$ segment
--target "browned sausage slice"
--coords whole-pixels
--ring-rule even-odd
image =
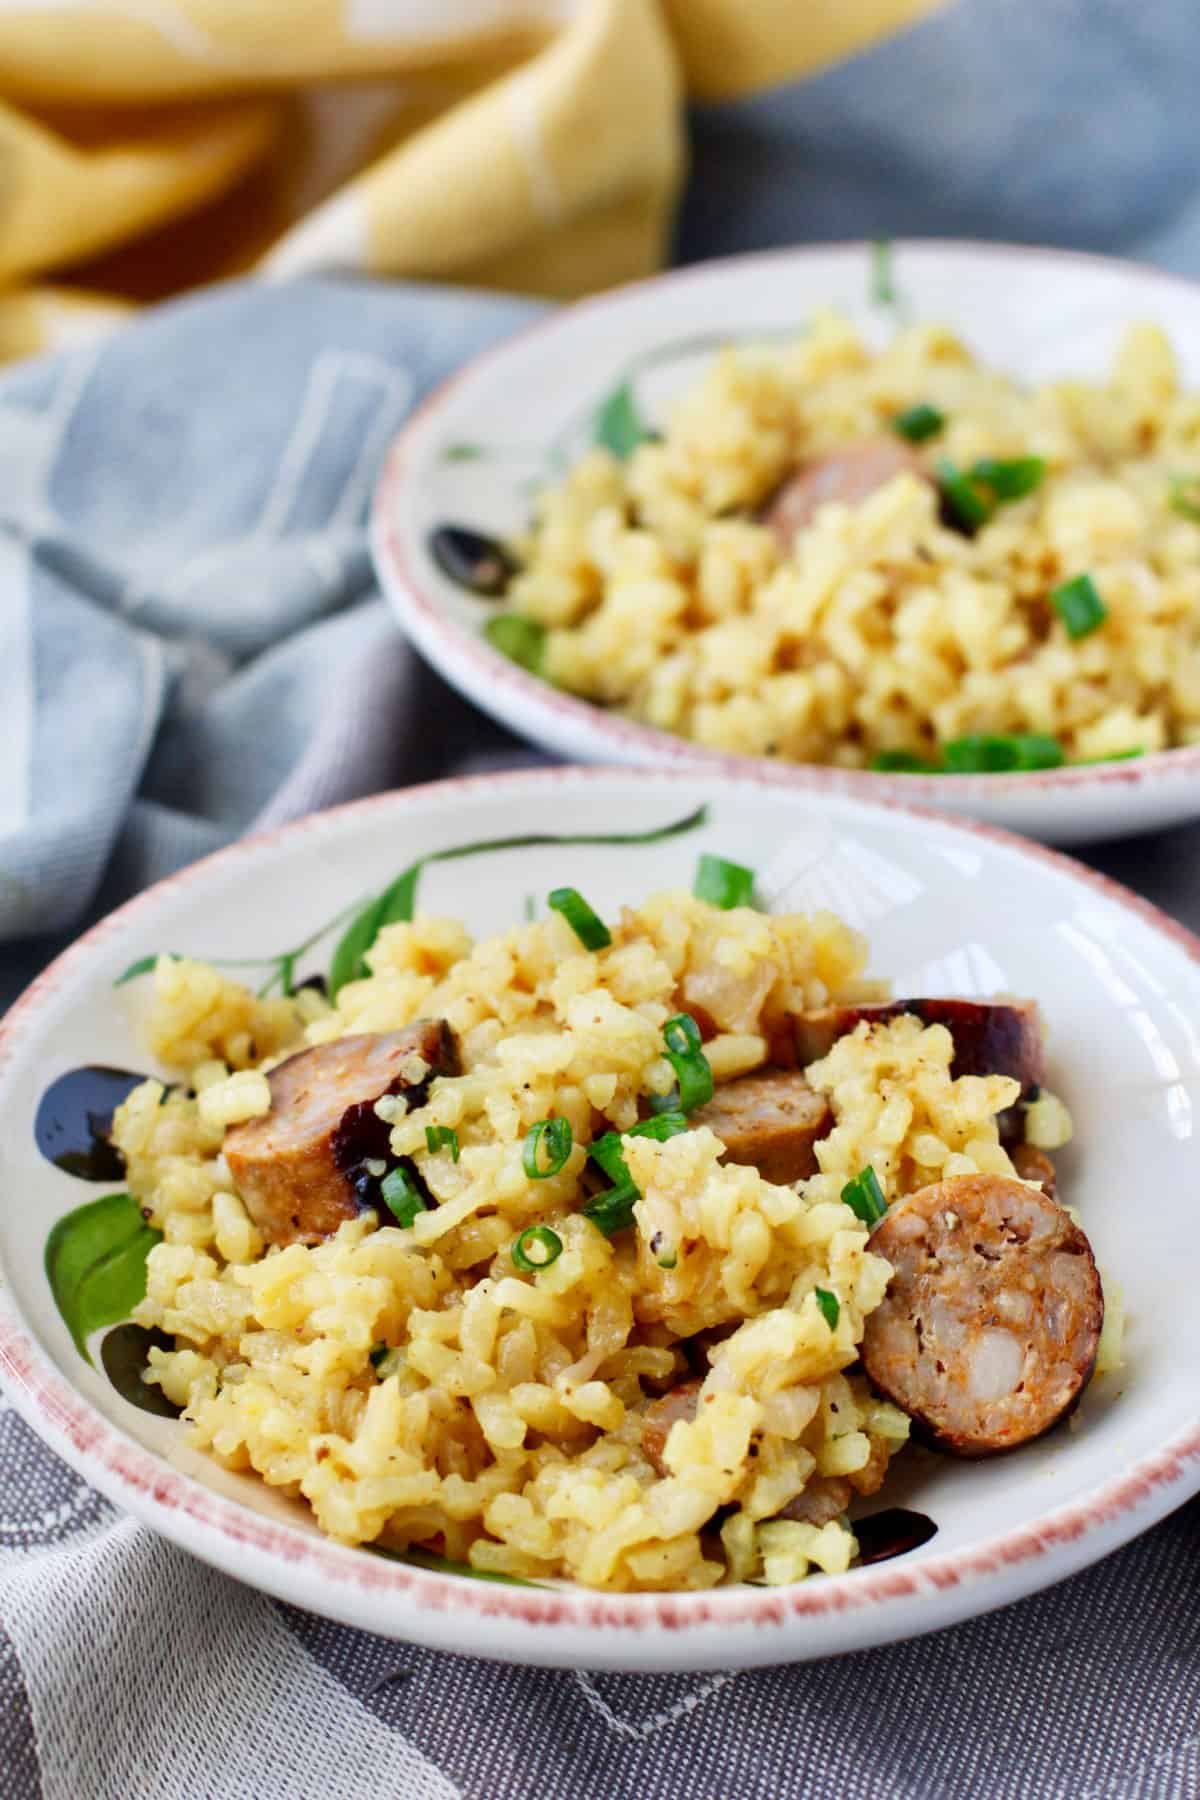
[[[269,1113],[228,1129],[223,1149],[233,1180],[253,1221],[270,1243],[317,1242],[361,1209],[354,1182],[368,1159],[387,1158],[390,1127],[374,1113],[374,1104],[385,1095],[406,1093],[415,1103],[433,1075],[454,1073],[458,1068],[457,1046],[445,1021],[421,1021],[406,1029],[384,1034],[358,1034],[335,1039],[287,1058],[268,1074],[272,1105]]]
[[[766,1180],[783,1185],[816,1173],[815,1143],[832,1129],[833,1119],[827,1100],[814,1091],[797,1070],[767,1070],[730,1081],[718,1087],[712,1100],[689,1115],[691,1126],[707,1125],[725,1145],[725,1160],[755,1166]]]
[[[854,1006],[833,1005],[800,1013],[793,1020],[797,1058],[802,1068],[828,1054],[834,1043],[862,1022],[884,1022],[909,1013],[927,1025],[942,1024],[949,1030],[954,1043],[953,1077],[1004,1074],[1021,1082],[1021,1101],[1033,1100],[1045,1079],[1045,1057],[1042,1019],[1036,1001],[983,1001],[955,998],[914,998]],[[1023,1120],[1015,1105],[999,1116],[1002,1141],[1009,1145],[1023,1137]]]
[[[852,506],[860,504],[898,475],[904,472],[926,475],[922,457],[901,439],[879,439],[843,446],[805,464],[779,487],[763,514],[763,523],[772,531],[785,551],[790,550],[796,535],[810,524],[821,506],[835,502]]]
[[[1010,1157],[1018,1175],[1023,1181],[1034,1181],[1040,1184],[1045,1195],[1052,1200],[1057,1200],[1057,1176],[1054,1164],[1044,1152],[1030,1144],[1023,1142],[1011,1148]]]
[[[680,1383],[650,1405],[643,1416],[641,1439],[642,1452],[660,1476],[667,1476],[669,1472],[664,1460],[664,1451],[671,1428],[678,1420],[693,1421],[697,1411],[702,1383],[698,1378]]]
[[[895,1271],[883,1302],[867,1319],[861,1354],[863,1366],[878,1389],[910,1415],[923,1436],[948,1453],[971,1457],[1004,1451],[1044,1433],[1074,1405],[1091,1375],[1104,1316],[1102,1288],[1088,1240],[1061,1207],[1010,1178],[970,1174],[926,1187],[894,1204],[871,1236],[869,1248],[890,1261]]]

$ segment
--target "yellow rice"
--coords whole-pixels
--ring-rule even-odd
[[[676,407],[663,440],[640,444],[626,465],[597,450],[541,496],[510,604],[548,628],[544,673],[557,684],[636,719],[726,751],[860,767],[885,750],[934,758],[939,744],[972,733],[1054,735],[1071,761],[1200,742],[1200,524],[1171,507],[1172,478],[1200,476],[1200,396],[1181,390],[1171,345],[1154,326],[1130,328],[1106,382],[1059,381],[1030,390],[978,363],[946,328],[912,327],[874,354],[845,320],[828,314],[787,349],[727,349]],[[949,421],[931,452],[967,469],[978,458],[1044,457],[1048,473],[1034,493],[1002,506],[974,540],[942,524],[931,483],[903,473],[858,506],[825,505],[786,557],[756,514],[795,466],[844,445],[887,436],[898,412],[924,401]],[[1108,613],[1102,627],[1073,642],[1048,598],[1059,583],[1090,573]]]
[[[890,1266],[866,1250],[867,1229],[840,1198],[844,1182],[871,1163],[888,1198],[956,1172],[1012,1172],[995,1121],[1018,1093],[1009,1077],[951,1077],[951,1036],[908,1015],[843,1038],[807,1075],[831,1102],[835,1126],[818,1147],[819,1174],[791,1188],[769,1184],[751,1167],[720,1164],[721,1143],[707,1129],[624,1145],[640,1195],[633,1228],[608,1239],[581,1214],[585,1144],[602,1130],[635,1124],[639,1095],[667,1093],[674,1075],[662,1055],[662,1024],[688,1005],[704,1008],[719,1032],[706,1049],[720,1079],[764,1063],[774,1023],[799,1008],[879,994],[865,978],[866,944],[836,919],[717,911],[683,892],[659,895],[622,915],[609,949],[588,953],[557,914],[473,944],[458,923],[429,917],[385,929],[370,954],[371,977],[342,988],[334,1010],[312,996],[261,1002],[204,964],[160,960],[147,1028],[160,1058],[186,1075],[190,1091],[146,1083],[120,1108],[114,1125],[132,1192],[162,1230],[137,1318],[174,1336],[177,1349],[152,1352],[154,1378],[187,1412],[194,1441],[221,1461],[306,1501],[322,1530],[347,1543],[429,1547],[479,1570],[621,1590],[702,1588],[724,1580],[795,1581],[811,1569],[844,1570],[856,1548],[845,1519],[817,1527],[776,1517],[814,1478],[880,1471],[907,1437],[908,1420],[851,1373],[865,1318],[883,1297]],[[365,1212],[318,1246],[266,1250],[237,1195],[220,1151],[225,1124],[267,1109],[266,1067],[292,1049],[349,1032],[388,1030],[429,1015],[448,1019],[460,1039],[464,1073],[432,1083],[427,1105],[394,1119],[392,1152],[412,1159],[437,1203],[406,1229]],[[715,1350],[696,1422],[674,1424],[660,1476],[642,1452],[641,1415],[652,1395],[687,1372],[680,1338],[729,1323],[738,1327]],[[576,1144],[560,1174],[531,1181],[520,1154],[530,1126],[551,1114],[571,1120]],[[521,1274],[510,1255],[517,1232],[545,1222],[565,1246],[549,1268]],[[427,1124],[457,1131],[462,1159],[427,1151]],[[831,1329],[813,1291],[836,1295],[841,1313]]]

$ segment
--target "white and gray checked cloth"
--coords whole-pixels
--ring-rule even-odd
[[[430,384],[530,315],[527,303],[423,289],[312,282],[287,288],[228,287],[149,315],[103,350],[20,367],[0,379],[0,1006],[87,921],[139,887],[246,830],[391,785],[532,758],[452,696],[403,644],[373,587],[362,522],[373,475],[390,434]],[[378,1639],[280,1605],[206,1567],[117,1513],[52,1456],[0,1401],[0,1800],[809,1800],[1191,1800],[1200,1793],[1200,1502],[1186,1506],[1135,1544],[1043,1595],[931,1638],[822,1663],[748,1673],[644,1677],[485,1664]],[[1090,50],[1086,76],[1114,129],[1077,147],[1139,192],[1144,117],[1121,107],[1121,81],[1142,82],[1156,43],[1195,26],[1180,0],[1151,0],[1137,9],[1138,56],[1117,53],[1136,11],[1055,0],[1042,26],[1081,38],[1088,19],[1107,18],[1111,57]],[[910,213],[903,166],[880,156],[874,93],[900,94],[945,51],[921,34],[1014,18],[1010,0],[967,0],[947,17],[870,56],[861,93],[845,71],[808,83],[814,132],[831,105],[858,130],[859,170],[887,166]],[[1200,828],[1109,847],[1094,862],[1200,927]],[[1191,77],[1162,88],[1200,151],[1200,114]],[[955,228],[961,188],[987,170],[958,162],[947,216],[905,217],[905,226]],[[1200,267],[1200,187],[1193,186],[1193,229],[1169,239],[1175,261]],[[773,100],[747,142],[768,138],[782,116]],[[699,121],[701,159],[721,132],[711,113]],[[979,65],[975,93],[986,114],[992,71]],[[685,234],[702,230],[702,199],[685,214]],[[783,236],[777,204],[764,229]]]

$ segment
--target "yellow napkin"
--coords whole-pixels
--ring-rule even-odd
[[[932,9],[940,0],[27,0],[9,0],[0,12],[0,359],[104,332],[132,304],[239,271],[281,274],[328,268],[443,279],[567,297],[645,273],[661,261],[685,161],[683,95],[728,99],[794,77],[845,56]]]

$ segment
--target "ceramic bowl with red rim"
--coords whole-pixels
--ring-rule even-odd
[[[1200,387],[1200,291],[1193,282],[1137,265],[1072,253],[982,244],[905,241],[892,247],[888,281],[899,304],[880,305],[873,247],[861,244],[781,250],[708,263],[635,284],[556,312],[476,360],[432,395],[402,430],[386,460],[373,503],[372,540],[379,578],[405,632],[446,679],[483,709],[547,750],[581,761],[702,766],[716,774],[747,768],[784,786],[815,780],[827,792],[924,805],[991,821],[1049,842],[1072,845],[1169,825],[1200,815],[1200,745],[1094,763],[996,773],[920,774],[848,770],[730,756],[633,720],[552,686],[492,647],[483,634],[498,605],[451,576],[432,550],[434,533],[451,522],[502,542],[526,529],[532,494],[590,447],[602,417],[621,430],[613,405],[631,394],[641,423],[660,426],[674,397],[693,383],[721,343],[797,335],[816,308],[843,311],[875,345],[886,342],[900,318],[948,324],[984,363],[1029,384],[1106,375],[1124,330],[1133,321],[1161,325],[1177,349],[1183,383]]]
[[[989,828],[801,786],[694,772],[564,769],[448,782],[360,802],[235,846],[157,885],[91,930],[46,970],[0,1024],[0,1140],[6,1205],[0,1211],[0,1376],[10,1401],[55,1450],[111,1499],[184,1548],[267,1593],[365,1629],[453,1650],[548,1664],[653,1670],[743,1666],[817,1657],[930,1631],[1014,1600],[1094,1562],[1200,1489],[1200,1320],[1194,1270],[1195,1127],[1200,1095],[1200,943],[1141,901],[1059,856]],[[831,908],[869,938],[871,973],[889,978],[896,995],[1034,995],[1049,1027],[1049,1083],[1071,1108],[1076,1138],[1058,1160],[1061,1198],[1078,1209],[1111,1293],[1119,1289],[1127,1316],[1123,1367],[1093,1380],[1071,1420],[1013,1454],[970,1463],[905,1449],[861,1515],[905,1510],[933,1529],[892,1536],[890,1559],[782,1587],[730,1586],[692,1594],[597,1593],[561,1583],[515,1586],[391,1560],[323,1538],[305,1507],[249,1476],[226,1472],[190,1445],[185,1424],[132,1403],[127,1371],[111,1348],[113,1288],[104,1286],[105,1329],[62,1315],[47,1277],[46,1252],[79,1208],[120,1190],[120,1171],[71,1154],[69,1118],[47,1133],[43,1099],[78,1069],[153,1070],[136,1028],[144,987],[117,978],[161,949],[232,960],[256,987],[289,955],[296,982],[328,969],[341,918],[420,861],[419,907],[460,918],[480,937],[524,918],[528,897],[575,885],[602,917],[661,889],[690,885],[702,851],[756,870],[761,903],[786,912]],[[622,843],[511,843],[551,835],[622,838]]]

